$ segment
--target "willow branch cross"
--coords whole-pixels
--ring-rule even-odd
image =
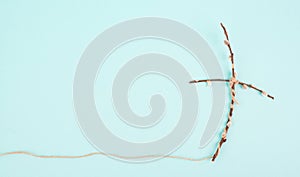
[[[230,125],[231,127],[232,121],[232,117],[234,109],[234,104],[239,102],[235,99],[236,94],[235,93],[235,87],[238,83],[240,85],[245,89],[250,88],[255,90],[259,92],[263,95],[274,100],[274,97],[268,94],[264,91],[250,84],[245,83],[238,80],[237,79],[237,74],[235,70],[234,63],[234,53],[233,53],[231,45],[229,41],[229,36],[225,27],[222,23],[220,24],[224,32],[225,36],[224,44],[228,47],[230,55],[229,54],[229,59],[231,62],[231,78],[229,79],[216,79],[196,80],[190,81],[190,83],[198,83],[203,82],[208,84],[209,85],[213,82],[225,82],[229,83],[230,95],[231,99],[230,108],[227,120],[226,125],[223,131],[221,140],[219,141],[218,146],[213,156],[212,157],[212,161],[215,161],[220,152],[221,146],[222,148],[223,143],[225,143],[227,139],[227,135]]]

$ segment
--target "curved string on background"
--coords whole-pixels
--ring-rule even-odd
[[[148,158],[155,157],[153,158],[159,157],[173,159],[178,159],[182,160],[198,162],[208,160],[212,158],[212,157],[195,158],[191,158],[182,156],[164,155],[150,155],[138,156],[134,157],[130,156],[126,157],[127,156],[122,156],[114,154],[107,154],[103,152],[94,152],[86,154],[80,155],[40,155],[36,154],[26,151],[14,151],[12,152],[8,152],[0,154],[0,157],[4,156],[13,155],[26,155],[38,158],[49,159],[57,158],[62,159],[76,159],[89,157],[98,155],[109,156],[113,156],[119,158],[127,159]]]

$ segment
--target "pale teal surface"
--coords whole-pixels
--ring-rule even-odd
[[[203,176],[208,177],[225,176],[232,177],[299,176],[299,153],[300,145],[298,128],[300,124],[299,93],[300,5],[299,1],[266,1],[262,0],[248,1],[201,1],[197,0],[180,2],[155,0],[147,1],[47,1],[6,1],[0,3],[0,142],[0,153],[11,151],[23,150],[46,155],[78,155],[95,151],[82,134],[76,122],[72,99],[72,85],[76,66],[82,53],[89,43],[100,33],[111,26],[125,20],[147,16],[165,17],[184,23],[196,30],[206,39],[216,54],[225,73],[229,72],[227,51],[223,44],[223,34],[219,26],[221,20],[228,28],[236,57],[236,66],[240,79],[257,85],[275,96],[275,102],[263,97],[253,91],[246,91],[238,88],[237,98],[240,104],[236,108],[232,127],[228,136],[228,140],[215,164],[208,161],[198,163],[172,159],[166,159],[144,164],[125,163],[101,156],[95,156],[83,159],[40,159],[22,155],[0,157],[0,177],[83,177],[128,176],[132,177],[183,176]],[[172,155],[195,157],[204,157],[213,153],[217,142],[217,136],[206,149],[197,149],[209,112],[210,106],[210,88],[199,85],[201,111],[197,127],[188,141]],[[186,54],[169,46],[159,43],[151,45],[153,41],[149,41],[146,48],[139,48],[140,52],[151,50],[163,50],[159,45],[166,46],[165,50],[178,57],[178,61],[190,69],[195,78],[206,78],[205,72],[190,59],[183,58]],[[148,110],[144,99],[140,100],[133,96],[131,105],[140,114],[146,114]],[[138,141],[142,136],[132,137],[132,134],[116,127],[110,122],[111,129],[131,140]],[[156,90],[157,86],[145,85],[143,78],[132,88],[136,91],[142,89]],[[171,102],[176,103],[176,91],[170,83],[163,87],[169,89],[165,96],[172,98]],[[159,137],[159,133],[168,133],[154,130],[145,137],[149,140]],[[164,79],[153,77],[154,82],[166,83]],[[111,70],[117,70],[118,63],[108,63],[107,67],[117,66]],[[177,121],[171,118],[177,112],[168,114],[167,121]],[[103,72],[109,73],[110,68],[104,68]],[[172,123],[166,122],[166,126],[172,127]],[[174,104],[175,109],[180,105]]]

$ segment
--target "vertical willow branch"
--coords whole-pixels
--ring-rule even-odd
[[[230,53],[229,58],[231,62],[231,76],[232,74],[229,84],[230,82],[230,89],[231,97],[230,110],[228,116],[227,122],[222,134],[222,137],[218,145],[217,149],[214,154],[212,158],[212,161],[215,161],[220,152],[221,146],[222,148],[223,143],[225,143],[227,139],[227,135],[230,125],[231,127],[232,121],[232,117],[234,109],[234,104],[238,102],[236,101],[235,96],[235,86],[238,82],[238,80],[236,78],[236,74],[234,66],[234,53],[233,53],[231,45],[229,41],[229,36],[225,27],[222,23],[220,24],[224,32],[226,39],[224,40],[224,44],[228,47],[229,53]]]

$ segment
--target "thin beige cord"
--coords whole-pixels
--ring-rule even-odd
[[[124,159],[138,159],[149,158],[153,158],[157,157],[157,158],[161,157],[163,158],[178,159],[182,160],[198,162],[208,160],[212,158],[211,156],[202,158],[192,158],[180,156],[164,155],[153,155],[135,156],[128,157],[126,156],[122,156],[114,154],[107,154],[103,152],[94,152],[86,154],[80,155],[40,155],[36,154],[26,151],[15,151],[11,152],[8,152],[0,154],[0,157],[12,155],[26,155],[38,158],[49,159],[53,159],[57,158],[62,159],[75,159],[84,158],[97,155],[110,156],[111,156]]]

